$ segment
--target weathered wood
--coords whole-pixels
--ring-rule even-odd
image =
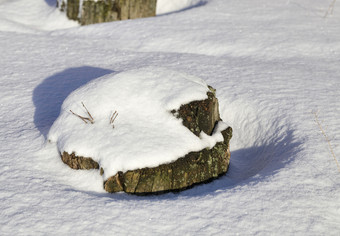
[[[153,168],[143,168],[124,172],[119,172],[114,176],[109,177],[104,183],[104,189],[108,192],[115,192],[124,191],[128,193],[139,194],[160,193],[170,191],[176,191],[185,189],[197,184],[211,180],[227,172],[230,158],[230,153],[229,142],[232,136],[232,128],[229,127],[221,132],[225,141],[216,143],[214,147],[210,149],[207,148],[197,152],[191,152],[171,163],[163,164]],[[202,131],[211,136],[217,122],[221,120],[218,108],[218,101],[215,95],[215,90],[209,86],[210,91],[207,94],[208,98],[201,101],[194,101],[181,106],[178,110],[171,111],[172,114],[183,120],[183,125],[193,132],[197,137]],[[77,156],[73,153],[69,154],[66,151],[61,156],[64,163],[75,169],[98,169],[99,165],[89,157],[85,157]],[[102,168],[100,173],[103,174]]]
[[[84,25],[121,20],[131,19],[155,16],[156,12],[156,4],[157,0],[92,0],[58,0],[58,6],[61,11],[65,11],[68,18],[80,22],[81,25]],[[79,5],[82,3],[82,6]]]
[[[64,151],[61,155],[61,157],[62,161],[73,169],[99,169],[99,164],[91,158],[89,157],[76,156],[74,152],[73,152],[70,154]]]
[[[209,86],[210,91],[207,94],[208,98],[204,100],[200,101],[194,101],[187,104],[182,105],[177,111],[175,110],[171,111],[177,118],[181,118],[183,121],[183,125],[186,127],[197,136],[203,131],[210,136],[217,122],[221,120],[220,118],[218,101],[215,95],[215,89]]]
[[[141,194],[160,193],[170,191],[176,191],[185,189],[194,185],[195,184],[205,182],[213,179],[227,172],[230,159],[230,155],[229,142],[232,136],[232,130],[230,126],[227,129],[223,131],[224,141],[218,143],[211,149],[204,149],[198,152],[191,152],[185,156],[171,163],[161,165],[154,168],[144,168],[125,172],[125,173],[120,172],[110,178],[104,183],[104,187],[107,192],[116,192],[123,191],[134,194]]]

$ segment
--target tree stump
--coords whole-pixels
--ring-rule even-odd
[[[145,168],[124,172],[119,172],[104,182],[104,187],[106,191],[112,193],[122,191],[134,194],[140,194],[161,193],[171,191],[178,191],[186,189],[196,184],[206,182],[214,179],[226,173],[228,169],[230,157],[229,142],[232,135],[232,130],[229,126],[226,130],[222,131],[224,137],[224,141],[218,143],[211,149],[206,148],[198,152],[190,152],[184,157],[180,158],[173,162],[168,164],[163,164],[154,168]]]
[[[62,11],[66,12],[67,18],[78,21],[82,25],[114,21],[147,17],[155,16],[156,12],[156,4],[157,0],[57,0],[57,7]]]
[[[122,191],[134,194],[143,194],[158,193],[183,190],[199,183],[206,182],[226,173],[228,169],[230,157],[230,153],[229,142],[232,136],[232,128],[230,126],[221,132],[224,140],[215,144],[211,149],[207,148],[197,152],[191,152],[171,163],[163,164],[153,168],[143,168],[124,172],[119,172],[115,175],[108,178],[104,183],[104,189],[110,193]],[[207,94],[208,98],[201,101],[194,101],[181,106],[178,110],[171,111],[172,114],[183,121],[183,125],[196,135],[198,136],[202,131],[209,135],[212,134],[217,123],[221,121],[218,108],[218,101],[215,95],[215,90],[209,86],[210,91]],[[99,164],[89,157],[85,157],[77,156],[73,153],[62,152],[61,157],[62,161],[74,169],[100,169]],[[101,175],[103,171],[101,168]]]

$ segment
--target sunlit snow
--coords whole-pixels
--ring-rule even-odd
[[[69,95],[62,105],[60,115],[51,128],[48,137],[49,141],[57,143],[59,152],[75,153],[80,156],[90,157],[99,163],[104,170],[104,179],[114,175],[119,171],[125,171],[148,167],[153,167],[174,161],[192,151],[199,151],[208,147],[212,148],[217,141],[224,141],[221,133],[216,133],[212,137],[202,134],[200,138],[195,135],[182,125],[182,121],[176,118],[171,114],[171,110],[178,110],[182,104],[186,104],[192,101],[206,99],[209,90],[205,82],[195,77],[161,68],[151,67],[132,70],[114,75],[110,74],[92,81]],[[114,122],[110,121],[116,111],[118,115]]]
[[[337,166],[340,156],[340,26],[340,5],[336,0],[333,10],[326,14],[333,0],[254,0],[158,1],[157,17],[106,23],[81,27],[55,8],[56,0],[0,0],[0,48],[1,52],[0,75],[0,235],[262,235],[338,235],[340,231],[340,173]],[[61,161],[57,144],[48,142],[48,135],[53,124],[63,112],[62,104],[83,86],[93,81],[151,67],[200,78],[216,89],[220,106],[221,118],[233,128],[230,167],[226,175],[208,184],[201,185],[177,194],[170,193],[157,196],[140,197],[123,194],[107,194],[103,189],[103,180],[98,171],[79,171],[71,169]],[[119,114],[115,122],[115,129],[108,127],[110,132],[120,132],[124,109],[113,101],[112,111],[117,110]],[[84,98],[83,103],[97,116],[96,106]],[[73,103],[75,112],[83,112],[79,99]],[[77,125],[83,125],[81,120],[73,117]],[[321,126],[314,121],[317,113]],[[155,139],[149,146],[157,146]]]

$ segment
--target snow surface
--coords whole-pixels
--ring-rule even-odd
[[[339,161],[340,154],[340,27],[340,5],[336,1],[333,13],[324,18],[331,1],[317,0],[207,0],[204,4],[152,18],[139,19],[80,27],[55,10],[53,1],[0,0],[0,48],[1,52],[0,75],[0,235],[72,235],[76,234],[97,235],[127,234],[132,235],[198,235],[254,235],[338,235],[340,231],[340,174],[328,144]],[[163,68],[199,77],[217,89],[222,119],[232,126],[234,131],[231,143],[231,164],[227,175],[213,182],[176,194],[171,193],[158,196],[140,197],[123,194],[108,194],[103,191],[101,178],[97,171],[73,171],[61,162],[57,146],[46,142],[48,132],[60,113],[62,103],[74,91],[87,83],[104,75],[132,70],[149,66]],[[330,142],[326,141],[314,119],[315,111]]]
[[[132,70],[115,75],[110,74],[92,81],[73,92],[66,98],[61,108],[61,114],[52,126],[48,136],[49,141],[56,143],[61,154],[65,151],[69,153],[75,152],[78,156],[92,157],[104,170],[104,180],[114,175],[119,171],[126,171],[140,168],[153,167],[174,161],[192,151],[199,151],[207,147],[211,148],[218,142],[224,141],[220,131],[210,136],[202,134],[198,137],[182,125],[182,121],[171,114],[171,110],[178,110],[182,104],[186,104],[192,101],[206,99],[209,89],[205,82],[195,77],[156,67],[149,67]],[[85,122],[74,114],[89,118],[91,114],[94,123]],[[111,123],[116,110],[119,116]]]
[[[167,13],[174,12],[182,10],[190,9],[190,8],[199,6],[204,4],[206,2],[202,0],[170,0],[172,1],[166,0],[157,0],[156,13],[158,15],[166,14]]]

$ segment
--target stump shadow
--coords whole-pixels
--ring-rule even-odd
[[[106,201],[160,201],[164,200],[169,201],[175,201],[179,199],[196,197],[215,196],[223,193],[226,191],[244,186],[253,185],[264,181],[277,173],[284,168],[296,158],[294,158],[302,149],[302,142],[294,139],[294,130],[288,130],[283,138],[282,136],[269,138],[268,142],[262,145],[239,149],[231,152],[231,158],[228,172],[224,175],[208,183],[197,184],[186,190],[178,192],[173,192],[157,195],[138,196],[124,193],[116,193],[112,194],[108,193],[100,193],[88,191],[80,191],[91,195],[106,199]],[[74,189],[72,191],[79,191]]]
[[[202,0],[197,3],[191,6],[187,7],[184,8],[179,10],[173,11],[170,12],[157,15],[158,16],[164,16],[173,14],[178,13],[189,10],[195,8],[203,6],[207,4],[207,1],[203,0]]]
[[[53,6],[56,7],[57,5],[57,0],[45,0],[45,1],[49,6]]]
[[[270,139],[266,144],[231,151],[231,156],[229,168],[227,174],[207,184],[203,184],[183,192],[180,196],[194,197],[192,196],[217,195],[226,190],[241,186],[254,185],[264,181],[284,168],[296,158],[294,158],[302,149],[302,142],[294,139],[294,130],[288,130],[284,137],[278,137]]]
[[[70,188],[64,190],[69,191],[81,192],[104,199],[107,201],[146,201],[173,200],[203,196],[213,196],[221,194],[239,187],[253,185],[265,181],[277,173],[291,163],[302,149],[303,140],[296,139],[294,133],[296,131],[287,124],[283,128],[285,132],[277,132],[279,127],[274,126],[270,128],[274,131],[272,135],[267,137],[265,131],[263,134],[264,140],[258,145],[234,150],[231,144],[231,156],[229,168],[227,174],[207,184],[202,184],[196,185],[189,189],[176,193],[167,193],[160,195],[136,196],[123,193],[119,193],[113,194],[79,190]],[[92,80],[115,71],[96,67],[84,66],[83,67],[69,68],[65,70],[48,77],[33,90],[33,101],[35,106],[34,123],[36,127],[45,138],[50,128],[59,115],[61,107],[63,102],[69,94],[78,88]]]
[[[34,119],[34,123],[36,127],[45,138],[46,138],[49,130],[55,120],[56,120],[60,113],[61,106],[63,102],[69,94],[78,88],[92,80],[107,74],[115,72],[107,69],[87,66],[81,66],[83,67],[70,68],[55,74],[47,78],[40,84],[34,89],[32,98],[35,108]]]

